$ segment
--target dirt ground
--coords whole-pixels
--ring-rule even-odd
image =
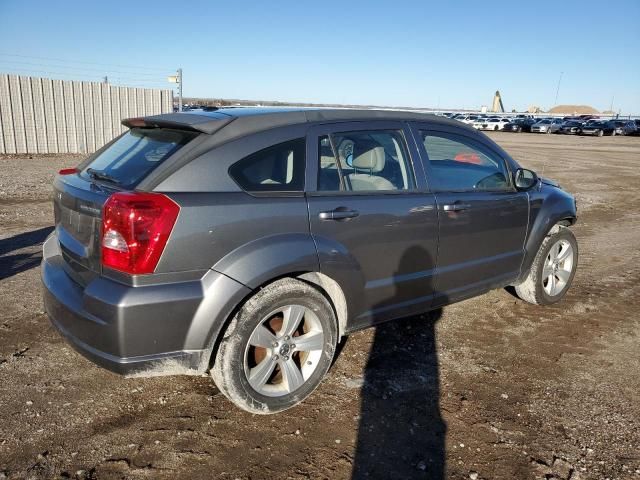
[[[497,133],[490,135],[525,166],[555,180],[578,197],[579,221],[574,228],[580,247],[579,267],[573,287],[560,305],[536,308],[500,289],[419,318],[410,318],[351,335],[324,383],[305,403],[277,416],[255,416],[236,409],[215,388],[208,377],[123,378],[99,368],[74,352],[50,326],[42,307],[39,276],[40,248],[53,223],[49,194],[53,171],[76,164],[78,157],[0,158],[0,479],[9,478],[217,478],[230,479],[343,478],[568,479],[640,478],[640,137],[586,138],[570,136]]]

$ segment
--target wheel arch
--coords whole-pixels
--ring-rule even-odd
[[[522,281],[526,278],[540,246],[545,238],[554,233],[558,227],[569,227],[575,224],[577,220],[577,210],[575,200],[571,195],[555,187],[543,185],[540,191],[531,194],[531,203],[532,207],[529,231],[525,244],[523,260],[521,266],[521,271],[518,281]]]
[[[218,347],[226,331],[238,312],[247,301],[258,291],[275,282],[284,278],[290,278],[302,281],[312,286],[326,297],[336,317],[338,332],[338,342],[345,335],[348,316],[348,308],[345,294],[339,284],[327,275],[317,271],[292,271],[268,279],[255,288],[246,291],[244,296],[225,317],[222,322],[214,322],[211,326],[205,350],[199,370],[203,372],[212,367]]]
[[[347,326],[348,312],[348,306],[344,292],[338,283],[333,279],[327,275],[320,272],[306,272],[295,277],[311,284],[321,291],[329,300],[336,316],[338,324],[338,339],[342,338],[345,334]]]

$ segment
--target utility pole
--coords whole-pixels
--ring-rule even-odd
[[[556,93],[554,106],[557,106],[558,104],[558,98],[561,81],[563,74],[563,72],[560,72],[560,76],[558,81]]]
[[[177,71],[178,94],[178,99],[179,103],[178,107],[178,111],[181,112],[183,111],[182,95],[183,93],[183,85],[182,70],[180,67]]]

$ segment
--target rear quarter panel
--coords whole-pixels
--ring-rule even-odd
[[[288,197],[255,197],[243,192],[228,192],[224,193],[182,193],[169,195],[181,208],[179,216],[170,238],[157,267],[157,273],[213,268],[244,284],[256,285],[260,278],[274,274],[284,274],[290,266],[296,271],[317,270],[317,255],[309,230],[307,206],[304,196]]]

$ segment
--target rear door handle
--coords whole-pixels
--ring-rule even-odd
[[[359,212],[355,210],[340,209],[336,209],[331,211],[321,212],[319,214],[319,218],[322,220],[341,220],[353,218],[357,217],[359,214]]]
[[[471,206],[470,204],[458,203],[457,201],[456,203],[443,205],[443,210],[445,211],[449,211],[456,212],[466,210],[472,207]]]

